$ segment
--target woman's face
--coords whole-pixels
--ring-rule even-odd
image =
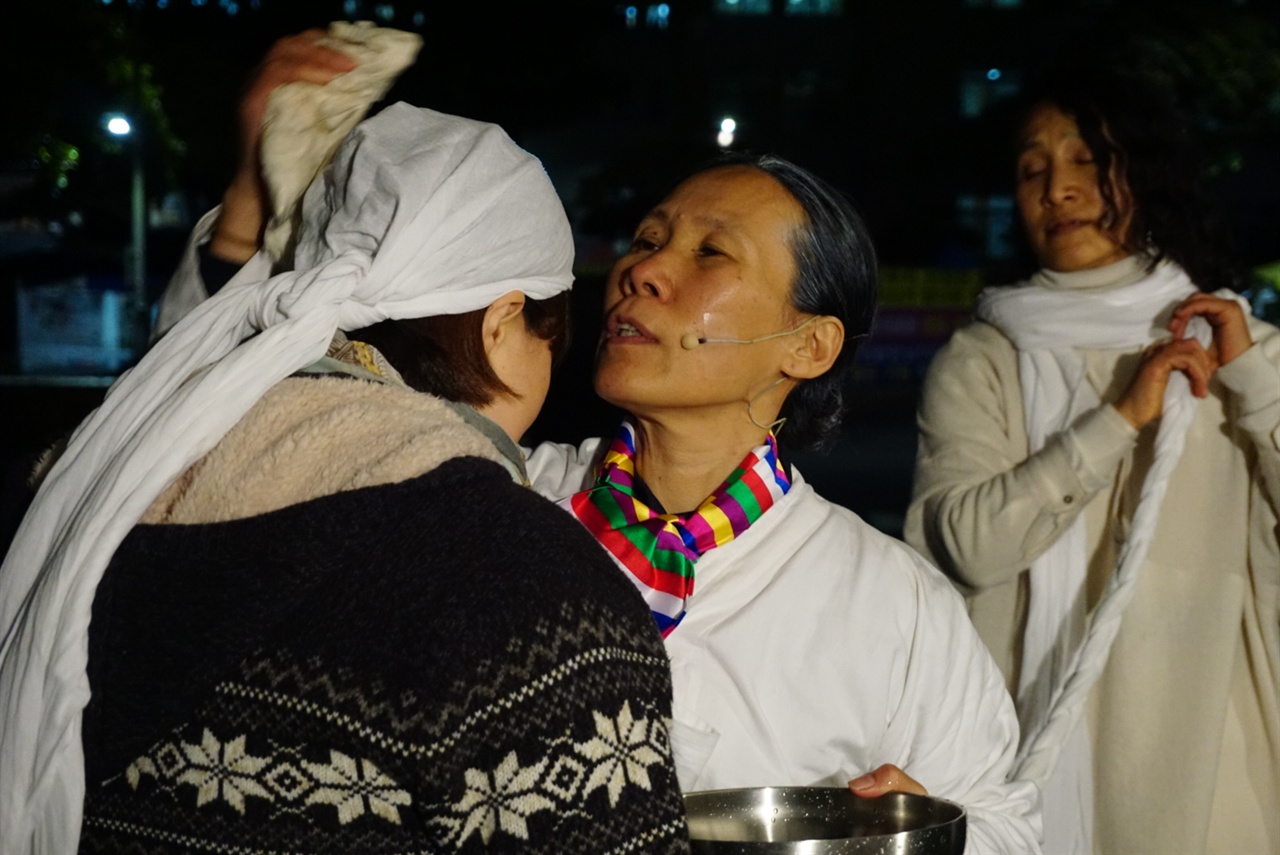
[[[780,365],[788,336],[748,345],[709,342],[689,349],[681,343],[686,337],[752,339],[796,326],[803,320],[789,302],[797,268],[789,242],[806,221],[803,209],[780,183],[763,171],[747,166],[732,166],[701,173],[683,182],[639,224],[630,250],[614,265],[606,289],[604,325],[595,378],[596,390],[606,400],[639,416],[677,408],[730,407],[738,408],[781,376]]]
[[[1069,272],[1101,267],[1120,260],[1131,254],[1125,244],[1134,206],[1126,183],[1113,162],[1114,211],[1109,211],[1101,192],[1093,153],[1080,134],[1075,119],[1054,105],[1044,105],[1033,111],[1022,130],[1016,180],[1018,204],[1026,234],[1041,265],[1052,270]]]

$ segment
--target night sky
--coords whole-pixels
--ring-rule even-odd
[[[786,15],[789,0],[773,0],[769,15],[729,14],[761,0],[629,4],[596,0],[521,3],[289,0],[46,0],[10,4],[3,54],[11,70],[0,164],[10,176],[24,174],[43,139],[75,145],[81,159],[60,192],[47,175],[25,194],[0,194],[0,218],[31,212],[56,219],[78,209],[89,230],[119,231],[125,169],[121,155],[103,150],[100,115],[131,100],[145,77],[145,100],[157,102],[146,137],[149,190],[184,189],[196,210],[215,202],[234,162],[236,97],[251,68],[274,38],[335,19],[366,18],[420,32],[425,42],[420,58],[390,97],[498,123],[547,163],[579,232],[608,242],[629,232],[634,220],[682,174],[717,153],[716,134],[726,115],[738,123],[733,148],[776,152],[812,169],[849,193],[864,212],[886,263],[997,268],[1009,262],[963,211],[972,199],[1009,194],[1007,129],[1000,120],[1000,99],[1025,87],[1049,64],[1116,56],[1168,88],[1193,112],[1226,206],[1237,218],[1247,262],[1278,258],[1280,158],[1280,2],[1104,2],[1100,0],[935,0],[931,2],[799,2],[799,8],[835,7],[836,14]]]

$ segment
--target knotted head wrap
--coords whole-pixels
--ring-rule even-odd
[[[39,491],[0,569],[0,852],[75,851],[85,790],[79,717],[88,699],[87,634],[95,588],[116,548],[160,492],[211,449],[273,385],[323,356],[335,330],[361,328],[379,321],[459,313],[481,309],[512,289],[541,300],[571,287],[572,239],[565,213],[541,165],[497,127],[398,103],[358,126],[340,146],[330,167],[307,190],[293,271],[269,277],[269,260],[261,252],[212,298],[197,307],[111,388],[102,406],[81,424]]]

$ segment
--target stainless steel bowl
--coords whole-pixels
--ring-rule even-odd
[[[963,807],[939,798],[893,792],[872,800],[855,796],[845,787],[785,787],[714,790],[685,794],[692,850],[695,855],[784,855],[954,855],[961,855],[965,843],[966,819]]]

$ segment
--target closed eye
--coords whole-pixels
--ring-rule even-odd
[[[698,247],[697,253],[699,256],[704,257],[721,256],[726,254],[717,247],[708,244],[704,244]]]

